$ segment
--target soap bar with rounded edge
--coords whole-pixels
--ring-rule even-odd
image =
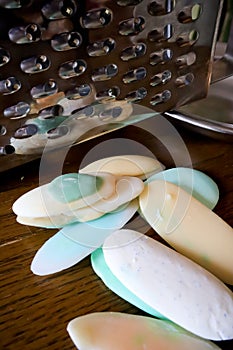
[[[76,264],[81,260],[90,254],[96,249],[101,246],[107,236],[116,230],[124,226],[129,221],[136,211],[138,207],[138,201],[134,200],[129,203],[123,209],[116,212],[107,214],[97,220],[91,221],[88,223],[75,223],[71,225],[68,225],[61,230],[44,243],[40,249],[37,252],[33,259],[31,266],[32,272],[37,275],[46,275],[58,272],[68,268]]]
[[[62,175],[49,183],[38,187],[20,196],[14,203],[12,208],[15,214],[21,217],[43,217],[54,216],[62,214],[71,215],[72,211],[94,203],[95,202],[103,198],[107,198],[114,194],[116,178],[114,175],[107,173],[99,173],[98,176],[87,174],[70,174]],[[72,187],[74,187],[74,195],[71,194]],[[88,192],[84,187],[89,186]],[[83,192],[86,197],[81,197]],[[83,188],[79,188],[80,184]],[[82,178],[81,182],[78,180]]]
[[[201,202],[206,206],[211,209],[215,207],[219,199],[219,190],[217,184],[207,175],[202,172],[195,169],[182,167],[178,167],[176,168],[171,168],[155,174],[148,178],[145,183],[151,182],[155,180],[164,180],[172,183],[182,188],[189,193],[195,198]]]
[[[170,181],[168,182],[177,183],[181,187],[207,205],[212,208],[216,205],[219,195],[218,187],[214,181],[206,175],[199,171],[188,168],[172,168],[156,174],[149,178],[145,183],[151,182],[156,179],[164,179]],[[105,261],[102,249],[100,248],[92,253],[91,260],[92,267],[97,275],[100,277],[106,286],[122,298],[126,300],[144,311],[159,318],[163,318],[165,317],[145,303],[122,284],[112,273]]]
[[[91,261],[92,267],[95,273],[99,276],[106,286],[119,296],[140,309],[156,317],[166,319],[163,315],[153,308],[147,304],[141,299],[131,292],[126,286],[121,283],[111,271],[105,261],[103,252],[101,247],[95,251],[91,255]]]
[[[228,284],[233,284],[233,229],[224,221],[212,211],[179,187],[171,183],[160,180],[154,180],[146,185],[144,190],[139,197],[140,210],[143,216],[156,232],[173,247],[178,251],[196,262],[214,274]]]
[[[123,229],[113,232],[105,241],[103,245],[103,251],[106,263],[114,275],[134,294],[170,320],[189,331],[203,338],[214,340],[222,340],[233,339],[233,292],[222,282],[212,274],[194,262],[170,248],[149,237],[132,230]]]
[[[77,349],[82,350],[146,350],[163,350],[221,350],[218,346],[211,342],[200,338],[188,332],[168,321],[159,320],[148,317],[116,312],[106,312],[98,313],[98,312],[78,317],[70,321],[67,327],[68,332]]]
[[[78,171],[81,173],[87,173],[91,172],[95,173],[102,172],[108,172],[118,176],[132,176],[139,177],[144,179],[153,174],[163,170],[164,166],[155,158],[139,155],[117,155],[119,156],[114,156],[100,159],[89,164],[83,168]]]
[[[97,219],[107,213],[121,208],[121,206],[139,196],[139,194],[143,191],[144,185],[142,180],[135,177],[131,177],[126,176],[122,177],[118,177],[116,182],[115,191],[113,195],[106,199],[101,199],[95,203],[90,206],[83,207],[76,210],[72,210],[70,213],[64,214],[60,214],[56,216],[44,217],[39,218],[39,217],[32,218],[22,217],[18,216],[16,220],[20,223],[33,226],[51,228],[58,228],[77,221],[84,222]]]

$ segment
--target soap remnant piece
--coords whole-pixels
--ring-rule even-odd
[[[175,249],[196,262],[214,274],[223,281],[228,284],[233,284],[233,229],[223,220],[212,211],[181,188],[171,183],[159,180],[154,180],[146,185],[139,198],[140,209],[144,217],[156,232]]]
[[[136,155],[121,155],[117,156],[109,157],[100,159],[89,164],[83,168],[78,171],[81,173],[90,173],[106,172],[111,173],[117,176],[133,176],[145,179],[153,174],[163,170],[164,166],[155,158],[150,157],[146,156]]]
[[[84,222],[94,220],[99,218],[106,213],[111,212],[117,210],[121,210],[123,205],[127,206],[129,202],[135,199],[143,191],[144,185],[142,180],[135,177],[131,177],[125,176],[116,178],[115,187],[114,193],[110,197],[106,198],[101,197],[100,199],[91,205],[72,210],[65,212],[61,212],[56,215],[51,216],[39,217],[33,217],[17,216],[17,221],[23,224],[41,227],[52,228],[59,228],[72,223],[77,222]],[[58,203],[58,208],[62,209],[61,208]],[[108,174],[112,177],[114,175]],[[85,201],[85,197],[83,200]]]
[[[42,276],[43,275],[47,275],[61,271],[74,265],[90,254],[96,249],[101,246],[108,235],[124,226],[134,214],[138,208],[138,203],[136,200],[131,202],[121,210],[116,212],[107,214],[96,220],[91,221],[88,223],[75,223],[71,225],[68,225],[61,230],[44,243],[35,255],[31,264],[31,269],[34,274]]]
[[[215,207],[219,199],[219,190],[217,184],[207,175],[200,171],[190,168],[178,167],[176,168],[171,168],[155,174],[148,178],[146,182],[147,183],[151,182],[155,180],[162,180],[170,182],[180,187],[190,194],[206,206],[211,209]]]
[[[60,202],[64,203],[76,201],[83,198],[87,198],[91,197],[95,193],[99,192],[104,183],[104,179],[100,176],[96,176],[92,175],[75,173],[69,173],[57,177],[48,184],[48,190],[54,198]]]
[[[12,208],[15,214],[21,217],[29,217],[33,218],[48,217],[54,217],[58,215],[66,215],[71,216],[73,215],[72,211],[90,205],[99,200],[104,198],[105,199],[114,194],[116,178],[112,174],[106,173],[99,173],[98,176],[83,174],[71,174],[61,175],[49,183],[38,187],[24,194],[15,201]]]
[[[113,312],[104,312],[102,313],[93,313],[78,317],[70,321],[67,328],[69,334],[77,349],[82,350],[117,350],[121,349],[128,350],[142,350],[146,349],[151,350],[159,349],[176,350],[221,350],[218,346],[211,342],[200,338],[190,333],[168,321],[157,320],[149,317]]]
[[[102,280],[107,287],[122,298],[134,305],[145,312],[154,316],[158,318],[166,318],[162,314],[145,303],[143,300],[138,297],[122,284],[111,271],[105,261],[103,252],[101,247],[95,251],[91,255],[91,261],[92,267],[95,272]]]
[[[132,230],[122,229],[111,234],[105,241],[103,247],[104,258],[111,271],[121,283],[127,287],[134,294],[163,315],[168,319],[196,335],[211,340],[225,340],[233,338],[233,292],[222,282],[212,274],[194,262],[170,248],[149,237]]]

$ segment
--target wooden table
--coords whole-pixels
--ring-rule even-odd
[[[123,300],[107,289],[91,268],[89,257],[75,266],[57,274],[41,277],[32,274],[30,270],[30,264],[36,252],[46,240],[58,230],[31,227],[18,224],[11,209],[13,203],[20,195],[39,185],[39,178],[40,160],[38,159],[1,173],[0,178],[1,199],[0,212],[1,220],[0,225],[0,257],[1,261],[0,280],[0,335],[0,348],[9,350],[14,349],[30,350],[34,349],[59,350],[57,349],[70,350],[75,348],[67,333],[66,328],[69,321],[77,316],[98,311],[113,311],[142,314],[144,313]],[[178,129],[185,143],[191,158],[192,166],[204,172],[213,178],[219,186],[221,196],[214,211],[232,226],[233,224],[233,175],[232,144],[192,133],[187,130]],[[75,171],[86,153],[102,142],[114,139],[124,138],[135,141],[151,151],[168,168],[174,165],[173,159],[164,146],[153,135],[137,126],[128,126],[128,127],[78,145],[70,149],[64,161],[64,172]],[[44,171],[41,181],[45,181],[52,176],[57,163],[61,158],[58,151],[50,156],[48,163],[48,172]],[[223,349],[233,349],[233,341],[226,341],[218,344]],[[128,153],[132,153],[129,148]],[[182,164],[186,166],[191,164]]]

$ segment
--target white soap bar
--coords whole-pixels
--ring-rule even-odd
[[[81,173],[89,173],[108,172],[120,176],[136,176],[144,179],[151,175],[151,174],[156,173],[163,170],[164,166],[155,158],[139,155],[120,155],[118,156],[109,157],[100,159],[89,164],[83,168],[78,171]]]
[[[233,284],[233,229],[224,221],[212,211],[179,187],[168,182],[156,180],[151,182],[146,186],[139,199],[140,208],[143,216],[159,235],[173,247],[178,251],[195,261],[202,266],[210,271],[226,283]]]
[[[115,232],[105,240],[103,247],[104,256],[107,264],[112,272],[129,290],[167,318],[187,330],[203,338],[214,340],[224,340],[233,338],[233,293],[226,286],[223,282],[197,264],[170,248],[147,236],[141,234],[135,231],[123,229]]]
[[[167,321],[163,321],[147,317],[135,315],[112,312],[103,312],[84,315],[76,318],[69,322],[67,330],[76,347],[80,350],[168,350],[221,350],[218,346],[210,342],[200,338]]]

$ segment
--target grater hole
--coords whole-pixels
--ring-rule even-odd
[[[152,42],[156,42],[159,43],[167,40],[171,38],[173,34],[173,28],[171,24],[168,24],[164,27],[157,28],[148,33],[148,40]]]
[[[70,99],[68,100],[73,100],[81,98],[87,96],[91,93],[91,86],[87,84],[82,84],[84,85],[77,86],[73,89],[66,92],[66,98]]]
[[[188,74],[180,76],[177,79],[176,77],[175,83],[177,87],[182,87],[190,85],[194,80],[194,75],[192,73],[188,73]]]
[[[153,106],[163,103],[167,102],[171,97],[172,95],[170,90],[166,90],[153,96],[150,102],[151,105]]]
[[[146,69],[144,67],[140,67],[129,71],[125,74],[123,75],[123,79],[122,79],[125,84],[127,84],[132,82],[139,81],[145,78],[147,73]]]
[[[124,7],[129,6],[135,6],[142,2],[144,0],[118,0],[117,3],[119,6],[126,6]]]
[[[148,6],[148,13],[153,16],[159,16],[168,14],[173,11],[173,10],[175,6],[175,0],[159,0],[157,1],[151,1]]]
[[[94,71],[92,74],[92,80],[95,81],[103,81],[108,80],[115,76],[118,72],[118,68],[116,64],[110,64],[103,67],[101,67],[95,70]]]
[[[0,125],[0,136],[4,136],[7,132],[7,130],[5,126],[4,125]]]
[[[62,33],[54,36],[51,41],[51,47],[56,51],[65,51],[73,49],[75,49],[81,45],[82,41],[82,37],[80,33],[78,32],[71,32],[67,33]]]
[[[31,0],[13,0],[11,1],[0,1],[0,6],[5,7],[3,8],[14,9],[20,8],[26,6],[31,3]]]
[[[178,15],[178,21],[182,23],[188,23],[196,21],[200,16],[201,14],[202,8],[200,4],[196,4],[192,6],[186,6]]]
[[[66,17],[70,17],[74,15],[77,9],[77,7],[75,1],[65,0],[67,1],[63,1],[63,5],[61,7],[61,13]]]
[[[139,102],[146,97],[147,93],[147,90],[143,87],[140,88],[127,94],[125,98],[126,101],[131,102]]]
[[[197,30],[191,30],[193,31],[183,33],[178,37],[176,41],[179,46],[182,47],[186,46],[190,46],[194,45],[197,41],[199,37],[199,34]]]
[[[171,60],[173,56],[173,53],[171,49],[161,49],[161,50],[154,52],[150,55],[150,63],[151,65],[164,64]]]
[[[18,91],[21,87],[21,82],[15,77],[8,77],[7,79],[0,81],[0,93],[3,95],[7,95],[12,94]]]
[[[87,46],[87,52],[89,56],[94,57],[102,56],[108,54],[114,49],[116,44],[114,39],[110,38],[106,38],[105,40],[98,41],[91,44]]]
[[[153,76],[151,79],[150,84],[152,86],[156,86],[161,84],[165,84],[169,81],[171,80],[172,74],[169,70],[166,70],[162,72]]]
[[[65,125],[61,125],[55,128],[51,129],[48,131],[47,132],[48,139],[56,139],[64,136],[68,134],[69,130],[69,128]]]
[[[24,102],[20,102],[15,105],[8,107],[3,111],[4,117],[6,117],[10,119],[20,119],[26,117],[30,111],[30,105]]]
[[[55,105],[43,109],[39,111],[38,118],[42,120],[51,119],[55,118],[54,117],[62,115],[62,114],[64,110],[62,106],[60,105]]]
[[[0,155],[9,155],[14,153],[15,152],[15,148],[11,145],[7,144],[7,145],[0,147]]]
[[[124,61],[128,61],[132,59],[138,58],[144,55],[145,55],[146,51],[146,45],[143,43],[137,43],[137,44],[126,48],[122,51],[121,55],[121,59]]]
[[[196,62],[196,54],[194,52],[190,52],[184,55],[182,55],[178,57],[177,56],[176,63],[180,68],[186,66],[190,66]]]
[[[120,116],[123,110],[120,106],[116,106],[118,107],[114,107],[109,109],[102,112],[101,112],[99,116],[101,120],[105,120],[117,118]]]
[[[72,111],[73,116],[75,113],[75,119],[84,119],[93,117],[95,113],[95,110],[93,106],[90,105],[84,108],[80,108]]]
[[[105,26],[109,24],[112,21],[113,15],[111,10],[107,8],[102,8],[100,9],[88,11],[85,16],[81,17],[80,21],[83,28],[92,29],[100,28]]]
[[[40,84],[32,88],[30,92],[33,99],[38,99],[52,95],[56,93],[57,93],[58,89],[57,84],[53,79],[50,79],[50,80],[44,83],[45,84]]]
[[[5,65],[6,64],[10,61],[10,53],[6,50],[5,49],[0,47],[0,67]]]
[[[74,60],[76,61],[71,61],[63,63],[60,67],[58,72],[59,76],[63,79],[68,79],[73,77],[78,76],[85,72],[87,65],[85,61],[83,60]]]
[[[32,74],[41,72],[46,70],[49,69],[49,68],[51,64],[48,58],[44,55],[39,55],[41,56],[34,56],[24,60],[20,63],[20,67],[22,71],[28,74]]]
[[[119,34],[125,36],[137,35],[138,34],[145,28],[145,22],[144,18],[139,16],[140,17],[132,18],[128,19],[119,23]]]
[[[96,94],[96,98],[99,100],[103,101],[107,101],[110,100],[115,99],[119,96],[120,92],[120,90],[118,86],[117,86],[112,87],[112,88],[100,91]]]
[[[23,139],[28,138],[34,135],[38,132],[38,127],[34,124],[26,124],[28,125],[24,125],[17,129],[14,134],[14,138],[19,139]]]
[[[36,24],[30,24],[25,27],[15,27],[10,29],[8,33],[9,37],[10,40],[15,43],[20,44],[30,43],[35,42],[40,40],[41,36],[41,32],[40,27]]]
[[[73,16],[76,12],[77,10],[77,6],[76,1],[72,0],[66,0],[64,1],[51,1],[47,3],[43,6],[41,10],[45,18],[49,19],[50,20],[55,20],[65,18],[69,18]]]

